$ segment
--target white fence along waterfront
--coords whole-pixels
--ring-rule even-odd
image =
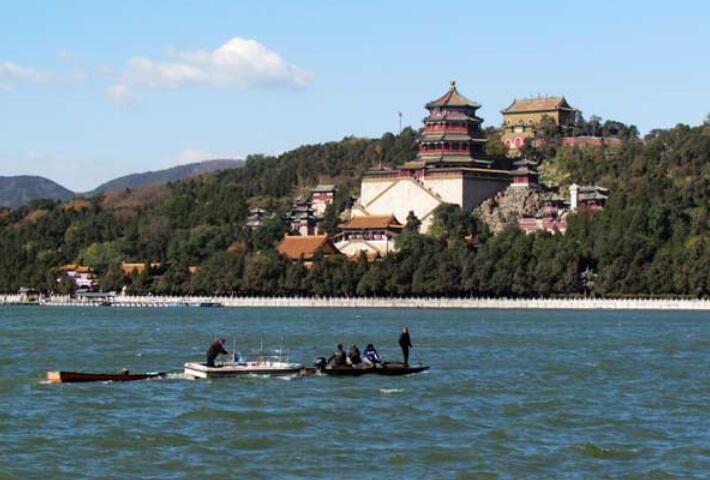
[[[582,298],[572,299],[539,298],[535,299],[487,298],[390,298],[376,297],[372,298],[320,297],[246,297],[196,296],[179,297],[167,296],[112,296],[104,299],[90,298],[73,298],[55,295],[47,299],[42,299],[38,304],[50,306],[94,306],[102,304],[119,307],[166,307],[189,306],[213,306],[255,308],[422,308],[445,309],[562,309],[585,310],[673,310],[710,311],[710,299],[586,299]],[[20,295],[0,295],[0,304],[13,304],[22,303]]]

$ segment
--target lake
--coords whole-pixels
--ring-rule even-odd
[[[276,478],[600,478],[703,478],[710,470],[710,314],[678,312],[616,312],[449,310],[114,308],[0,307],[0,478]],[[409,326],[415,348],[410,362],[431,364],[429,372],[403,377],[310,377],[282,379],[256,377],[194,382],[180,377],[140,382],[49,385],[42,383],[46,370],[115,371],[125,366],[133,371],[181,371],[184,361],[203,360],[205,350],[217,336],[236,338],[242,352],[263,345],[278,348],[283,337],[292,359],[311,366],[314,357],[330,355],[338,343],[364,345],[373,342],[385,359],[400,360],[397,336],[404,325]]]

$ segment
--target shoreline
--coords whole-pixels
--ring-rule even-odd
[[[20,295],[0,295],[0,306],[16,306],[21,305],[83,307],[132,307],[137,308],[202,307],[249,308],[390,308],[413,309],[493,309],[516,310],[524,309],[547,310],[621,310],[698,311],[710,311],[710,299],[520,299],[498,298],[365,298],[325,297],[321,298],[299,297],[216,297],[194,296],[181,297],[163,296],[111,296],[73,299],[68,296],[57,296],[33,302],[24,301]]]

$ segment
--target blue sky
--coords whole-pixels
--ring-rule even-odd
[[[593,114],[637,125],[642,132],[679,123],[699,124],[710,111],[710,65],[707,47],[710,43],[710,3],[683,1],[514,1],[500,2],[452,1],[227,1],[15,2],[0,0],[0,175],[42,174],[72,189],[84,191],[116,176],[214,157],[240,157],[250,153],[277,153],[303,144],[339,139],[346,135],[375,136],[397,129],[397,111],[403,112],[404,123],[418,127],[425,113],[423,104],[443,93],[454,78],[463,94],[481,103],[486,126],[501,123],[499,111],[517,97],[539,94],[563,94],[588,117]]]

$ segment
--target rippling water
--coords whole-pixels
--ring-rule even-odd
[[[698,313],[396,310],[76,309],[18,307],[0,309],[0,478],[206,478],[321,478],[338,476],[368,478],[707,478],[710,471],[710,315]],[[409,325],[418,358],[433,367],[428,373],[405,377],[309,378],[246,378],[210,381],[189,381],[178,378],[142,382],[52,385],[41,384],[45,370],[114,371],[124,366],[136,371],[179,371],[186,360],[200,360],[215,335],[238,336],[242,345],[258,346],[261,335],[265,344],[278,346],[284,336],[296,359],[309,364],[315,356],[329,354],[337,343],[374,343],[387,358],[400,357],[396,342],[401,326]]]

